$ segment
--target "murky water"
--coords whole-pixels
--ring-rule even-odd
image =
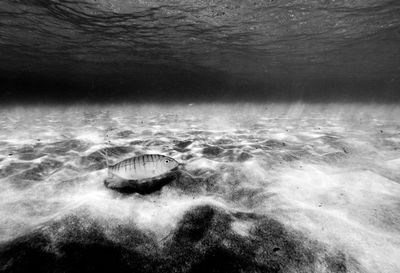
[[[394,272],[400,271],[400,184],[400,109],[395,106],[376,105],[302,104],[248,104],[196,105],[150,105],[2,108],[0,115],[0,268],[4,271],[27,270],[83,272],[103,271],[116,272],[140,271],[149,272],[249,272]],[[183,174],[157,192],[147,195],[117,193],[103,186],[105,161],[96,151],[106,147],[105,134],[112,141],[112,161],[144,153],[159,153],[171,156],[186,165],[186,169],[193,177]]]
[[[150,66],[169,65],[163,69],[170,71],[178,67],[192,71],[213,73],[220,71],[237,74],[243,74],[260,79],[277,77],[281,79],[299,77],[303,81],[311,77],[326,79],[364,79],[398,78],[399,11],[400,3],[392,0],[316,1],[290,0],[253,1],[143,1],[135,0],[123,1],[85,0],[63,1],[59,0],[41,1],[7,1],[0,2],[1,28],[0,50],[3,69],[19,68],[28,71],[55,73],[61,69],[61,73],[85,71],[115,75],[126,73],[131,76],[133,71],[146,74],[147,69],[160,71]]]

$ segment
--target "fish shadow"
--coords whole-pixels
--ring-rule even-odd
[[[150,194],[158,191],[166,185],[177,179],[178,175],[176,172],[161,178],[149,180],[144,182],[135,180],[124,180],[117,184],[111,183],[106,179],[103,184],[108,188],[117,192],[124,194],[131,194],[138,193],[144,195]]]

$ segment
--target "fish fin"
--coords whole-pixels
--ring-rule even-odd
[[[115,175],[109,171],[108,176],[104,181],[104,183],[108,188],[121,187],[125,182],[125,184],[129,182],[129,181],[120,177],[116,175]]]

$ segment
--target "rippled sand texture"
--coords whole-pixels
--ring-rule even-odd
[[[83,272],[337,272],[400,272],[400,140],[399,107],[379,105],[305,105],[301,104],[227,105],[130,105],[114,107],[54,107],[2,108],[0,115],[0,271]],[[105,148],[105,136],[107,132],[113,148],[109,149],[114,160],[144,153],[160,153],[171,156],[184,163],[193,178],[183,173],[172,183],[151,195],[123,194],[104,188],[105,161],[96,151]]]

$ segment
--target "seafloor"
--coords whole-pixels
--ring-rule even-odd
[[[0,111],[0,272],[372,272],[400,273],[400,108],[394,105],[328,104],[298,104],[225,104],[82,106],[67,107],[55,106],[3,107]],[[193,177],[183,173],[159,191],[147,195],[119,193],[104,187],[105,161],[97,151],[107,146],[113,161],[142,153],[159,153],[171,156],[184,164]]]

